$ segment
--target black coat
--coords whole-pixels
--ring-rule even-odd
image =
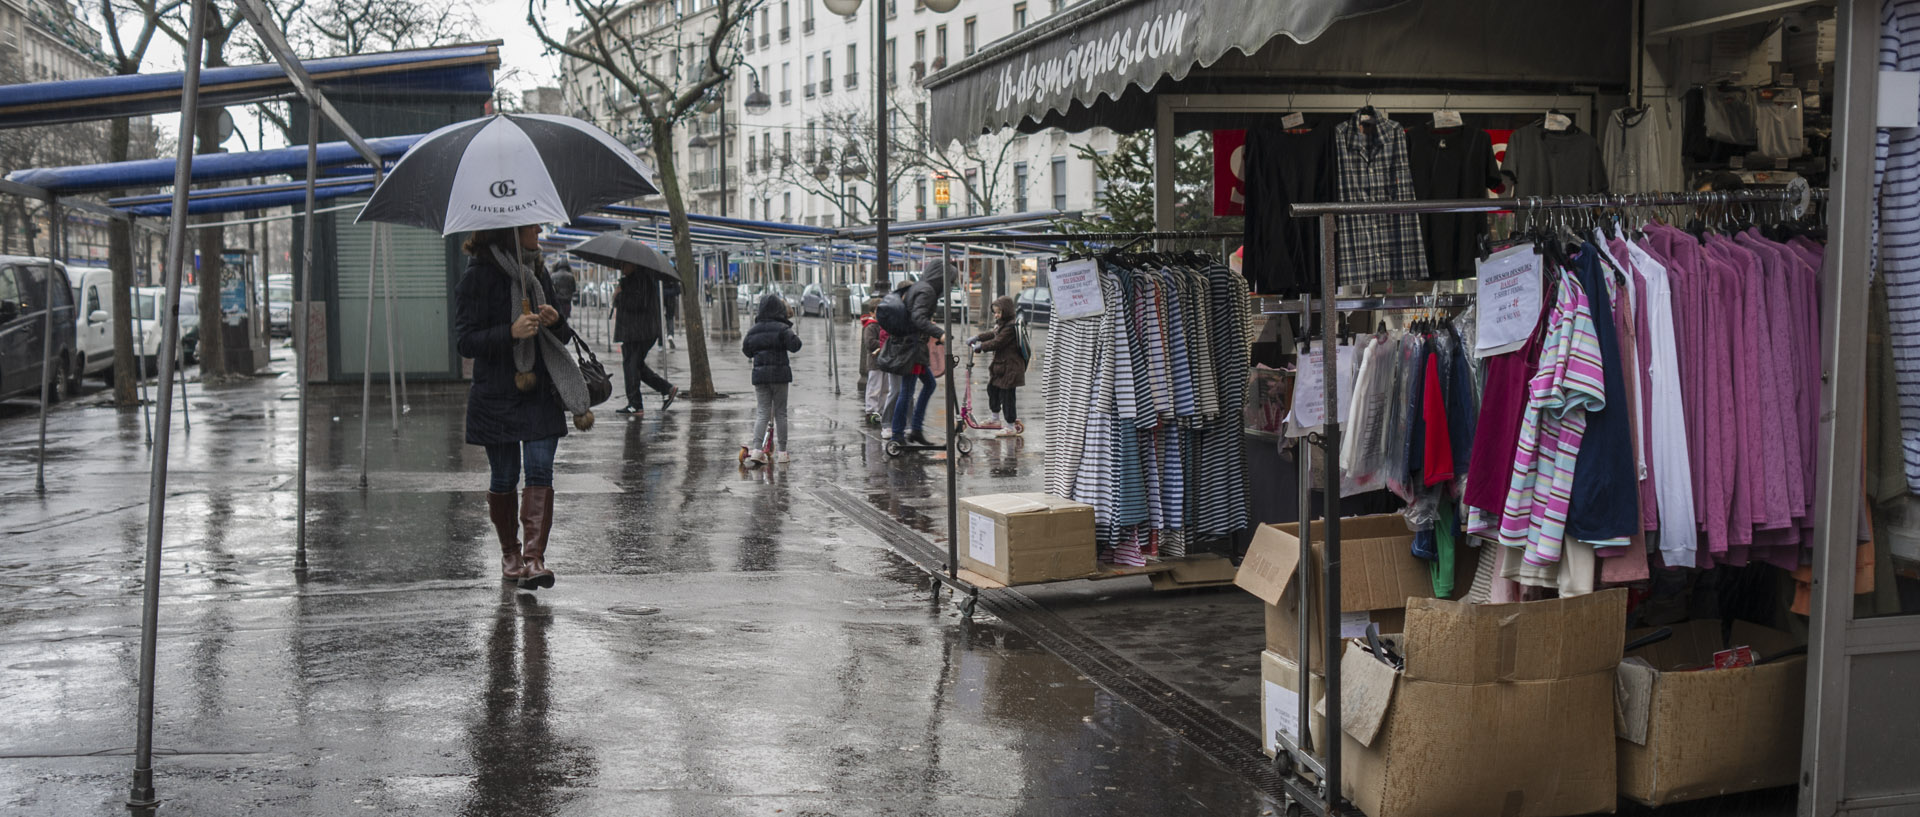
[[[477,446],[541,440],[567,434],[566,412],[541,356],[537,351],[534,370],[539,383],[531,392],[521,392],[514,383],[513,340],[509,326],[522,310],[521,305],[513,302],[511,280],[492,263],[472,258],[455,291],[455,331],[459,355],[473,359],[473,374],[466,414],[466,442]],[[564,341],[573,336],[563,314],[562,321],[549,328]],[[539,280],[550,302],[554,296],[550,277],[541,270]]]
[[[940,299],[946,296],[948,287],[944,274],[935,273],[926,276],[911,286],[903,296],[915,332],[902,335],[890,334],[876,362],[876,367],[888,373],[905,376],[913,375],[915,368],[927,366],[930,361],[927,338],[942,338],[946,333],[934,320],[940,305]]]
[[[802,349],[802,342],[792,327],[784,300],[776,293],[762,299],[756,320],[743,338],[742,353],[753,360],[752,385],[788,384],[794,381],[788,355]]]
[[[642,346],[657,343],[662,336],[660,291],[657,281],[649,274],[637,272],[623,276],[619,283],[619,291],[615,299],[615,340],[622,343],[630,343]]]

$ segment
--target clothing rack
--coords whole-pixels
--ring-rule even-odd
[[[949,365],[944,376],[945,402],[949,420],[946,444],[947,476],[947,523],[948,547],[946,571],[928,570],[938,586],[943,584],[966,596],[961,609],[963,618],[969,620],[978,606],[980,585],[961,576],[958,564],[958,510],[956,457],[971,450],[971,444],[964,439],[965,422],[959,420],[958,398],[954,385],[954,366]],[[1221,231],[1133,231],[1129,232],[979,233],[952,233],[928,235],[915,240],[920,243],[940,246],[943,262],[952,264],[952,246],[958,244],[1038,244],[1101,241],[1126,245],[1142,241],[1220,239],[1241,236],[1241,232]],[[951,338],[953,311],[948,297],[940,298],[943,329]],[[1131,569],[1115,572],[1114,576],[1143,574],[1150,571]]]
[[[1798,180],[1787,188],[1715,192],[1568,196],[1380,202],[1295,203],[1289,213],[1296,218],[1318,217],[1321,225],[1321,293],[1337,293],[1337,231],[1340,216],[1369,215],[1475,213],[1499,211],[1567,210],[1772,203],[1795,204],[1798,216],[1813,202],[1826,199],[1827,190],[1810,188]],[[1322,622],[1340,621],[1341,576],[1338,453],[1341,447],[1336,354],[1333,333],[1322,332],[1319,344],[1322,355],[1326,423],[1321,433],[1307,436],[1308,445],[1320,445],[1325,466],[1322,470],[1324,555],[1321,560]],[[1298,774],[1282,774],[1283,784],[1292,798],[1313,814],[1325,816],[1349,811],[1341,796],[1341,684],[1340,661],[1325,660],[1325,734],[1332,737],[1319,757],[1292,737],[1276,731],[1277,762],[1314,772],[1320,782],[1311,788]],[[1305,580],[1311,567],[1310,456],[1304,448],[1299,455],[1301,474],[1299,525],[1309,546],[1302,547],[1294,579],[1302,591],[1302,611],[1311,603],[1312,584]],[[1308,699],[1311,644],[1307,625],[1310,615],[1298,615],[1300,653],[1297,680],[1301,735],[1309,736],[1306,713],[1314,712]],[[1356,300],[1336,297],[1317,300],[1308,295],[1295,302],[1301,315],[1318,306],[1322,327],[1334,326],[1337,313]],[[1339,626],[1324,627],[1323,656],[1337,656],[1341,639]],[[1304,356],[1312,341],[1303,338],[1299,347]]]

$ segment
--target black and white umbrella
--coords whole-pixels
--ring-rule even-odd
[[[565,223],[593,208],[660,192],[650,179],[654,172],[618,140],[591,124],[563,115],[501,114],[449,125],[429,134],[409,149],[377,188],[355,220],[385,222],[438,230],[443,234],[532,224]]]
[[[586,240],[565,250],[570,254],[611,267],[619,268],[623,264],[633,264],[643,271],[663,280],[679,281],[678,276],[669,260],[654,248],[637,240],[615,233],[605,233]]]

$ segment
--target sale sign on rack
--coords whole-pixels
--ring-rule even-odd
[[[1244,166],[1246,130],[1217,130],[1212,132],[1213,140],[1214,172],[1214,216],[1241,216],[1245,214]]]

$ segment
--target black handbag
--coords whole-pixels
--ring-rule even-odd
[[[589,399],[589,406],[596,406],[610,399],[613,389],[609,374],[588,346],[575,336],[572,341],[576,351],[576,362],[585,384]]]

